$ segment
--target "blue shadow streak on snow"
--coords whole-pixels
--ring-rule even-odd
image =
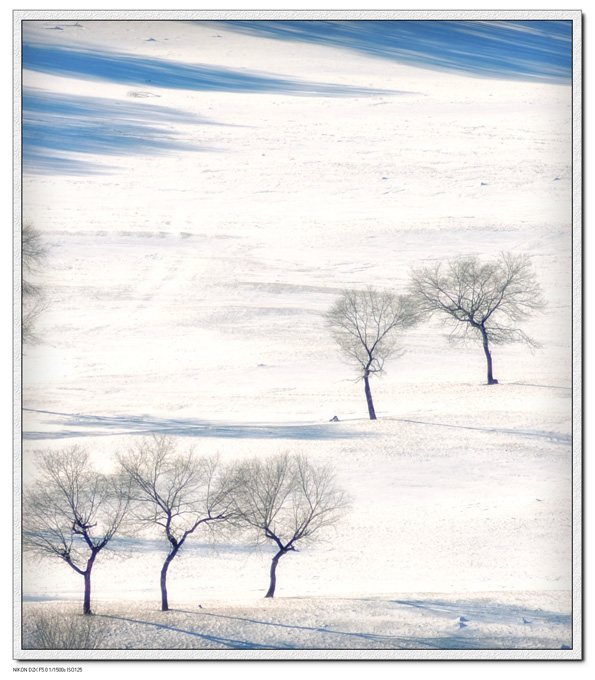
[[[44,594],[29,594],[23,593],[21,597],[22,602],[48,602],[61,601],[65,599],[63,594],[50,595]]]
[[[215,643],[226,648],[235,649],[291,649],[294,647],[287,645],[278,646],[269,645],[265,645],[243,640],[238,640],[205,634],[179,628],[172,626],[134,619],[126,617],[111,615],[97,614],[96,618],[112,619],[140,625],[153,627],[199,638],[208,642]],[[176,610],[169,609],[170,612],[175,612]]]
[[[547,20],[515,21],[400,20],[336,21],[299,21],[231,21],[219,22],[221,26],[243,33],[282,40],[301,41],[354,50],[414,66],[460,72],[477,76],[531,80],[547,82],[570,82],[572,63],[572,22]]]
[[[412,607],[455,618],[463,617],[465,623],[470,624],[474,622],[491,623],[503,623],[523,625],[540,624],[553,624],[563,626],[572,626],[572,614],[564,614],[514,605],[500,603],[496,601],[484,602],[448,602],[437,600],[433,601],[423,600],[393,600],[395,604]]]
[[[483,427],[460,425],[424,421],[402,418],[390,418],[396,421],[422,425],[447,428],[462,429],[472,431],[484,432],[492,434],[504,434],[544,440],[561,445],[572,446],[572,435],[549,431],[525,430],[510,429],[508,428]]]
[[[569,394],[570,396],[572,393],[572,387],[560,386],[545,385],[541,384],[535,384],[515,382],[512,382],[508,384],[524,387],[541,388],[545,389],[560,390]]]
[[[372,633],[348,632],[322,627],[316,627],[304,626],[267,621],[242,617],[210,613],[205,611],[200,613],[196,612],[181,610],[175,610],[185,614],[193,614],[199,617],[209,617],[218,619],[222,619],[241,622],[243,628],[246,623],[259,625],[296,631],[303,631],[319,633],[324,635],[339,636],[344,636],[362,639],[373,642],[382,643],[382,647],[401,648],[403,644],[417,643],[421,648],[434,647],[434,643],[423,641],[410,639],[399,636],[385,635]],[[321,648],[333,648],[332,644],[322,643]],[[294,648],[301,648],[297,644]]]
[[[88,436],[169,434],[179,436],[243,439],[327,440],[365,436],[365,434],[355,434],[341,430],[340,423],[310,424],[265,424],[225,423],[205,421],[193,419],[169,419],[144,416],[132,416],[110,417],[52,412],[29,409],[22,409],[29,412],[42,413],[56,417],[48,422],[61,424],[64,428],[59,431],[45,432],[23,432],[22,436],[24,440],[46,440]]]
[[[56,46],[37,45],[25,43],[22,50],[22,64],[24,69],[55,75],[126,84],[196,91],[211,91],[245,93],[274,93],[292,95],[338,97],[404,93],[393,91],[328,83],[310,82],[268,74],[197,64],[182,63],[153,58],[133,56],[127,53],[74,50]]]
[[[171,546],[166,537],[154,538],[123,536],[115,536],[110,543],[114,550],[122,554],[169,551]],[[190,542],[185,542],[183,546],[183,554],[190,556],[200,556],[206,553],[213,555],[243,555],[254,552],[255,548],[252,544],[203,542],[195,540]],[[274,546],[258,546],[258,550],[269,553],[274,554],[275,550]]]
[[[72,157],[72,153],[111,156],[132,155],[160,155],[180,151],[199,151],[208,149],[191,143],[180,134],[166,129],[166,125],[176,124],[197,125],[216,124],[198,116],[161,106],[135,102],[123,102],[100,98],[58,94],[34,89],[25,89],[22,100],[23,116],[23,168],[25,172],[40,174],[90,174],[110,171],[110,167]]]
[[[180,610],[175,610],[187,614],[194,614],[198,617],[210,617],[240,622],[243,631],[246,624],[253,624],[296,631],[312,632],[321,634],[321,641],[316,648],[329,649],[334,649],[332,640],[341,637],[363,640],[371,644],[368,648],[377,649],[474,649],[489,648],[489,645],[482,646],[481,640],[457,635],[431,638],[414,638],[402,636],[373,633],[344,631],[323,627],[313,627],[259,620],[243,617],[209,613],[205,611],[195,612]],[[310,645],[301,646],[297,643],[294,648],[310,648]]]

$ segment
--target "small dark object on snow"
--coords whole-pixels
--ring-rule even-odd
[[[567,650],[572,649],[571,647],[566,645],[562,645],[561,648],[561,649],[565,649]]]
[[[336,415],[332,418],[331,418],[329,422],[339,422],[339,418]]]

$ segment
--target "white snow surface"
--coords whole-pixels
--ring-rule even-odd
[[[111,556],[100,554],[93,573],[93,607],[110,626],[106,646],[115,658],[125,650],[173,650],[194,659],[203,650],[269,650],[282,656],[300,650],[559,650],[577,643],[572,620],[572,354],[571,87],[470,77],[410,67],[336,48],[255,38],[205,24],[125,22],[85,23],[81,30],[50,31],[42,21],[29,29],[34,40],[278,74],[285,78],[396,91],[366,96],[215,92],[133,86],[23,72],[23,86],[60,94],[99,97],[121,105],[136,101],[200,116],[214,124],[160,123],[164,130],[205,149],[146,155],[77,156],[109,171],[89,175],[25,174],[23,181],[23,219],[40,229],[49,248],[47,268],[40,280],[51,303],[39,322],[40,344],[26,349],[23,361],[23,479],[34,478],[33,452],[77,443],[90,448],[100,469],[111,470],[115,455],[146,433],[167,432],[201,453],[219,453],[224,462],[294,450],[333,466],[339,482],[353,497],[353,510],[324,540],[280,561],[275,601],[263,600],[272,550],[195,535],[169,568],[170,612],[160,613],[158,583],[164,548],[158,536],[121,536]],[[470,253],[488,258],[504,250],[530,254],[548,303],[545,313],[528,321],[525,329],[543,345],[533,355],[524,345],[493,348],[497,386],[487,386],[481,346],[451,347],[439,322],[422,323],[403,336],[404,355],[388,364],[385,377],[371,384],[379,421],[368,421],[362,383],[341,359],[322,316],[343,289],[368,285],[405,293],[410,267]],[[22,585],[24,623],[40,609],[79,613],[83,579],[63,564],[24,556]]]

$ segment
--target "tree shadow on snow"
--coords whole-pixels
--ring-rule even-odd
[[[572,21],[562,21],[382,20],[340,20],[336,21],[280,20],[233,20],[220,22],[221,27],[252,35],[281,40],[308,42],[351,50],[419,67],[459,72],[486,77],[502,77],[547,82],[568,81],[571,75],[572,45]]]
[[[95,617],[116,620],[139,625],[152,627],[176,633],[179,633],[201,639],[206,642],[210,642],[225,648],[236,649],[291,649],[291,646],[279,646],[263,645],[249,641],[216,636],[176,627],[169,625],[140,620],[126,617],[113,615],[100,614]],[[154,649],[164,649],[163,644]],[[143,649],[153,649],[151,648],[143,647]],[[185,649],[188,647],[182,647],[179,649]],[[171,613],[176,610],[170,610]]]
[[[393,600],[392,602],[399,605],[425,610],[434,614],[455,618],[463,623],[473,622],[517,624],[529,625],[534,624],[552,624],[570,626],[572,622],[572,616],[568,614],[562,614],[540,609],[533,609],[519,605],[512,605],[495,601],[452,602],[437,600]]]
[[[404,608],[410,607],[427,611],[429,617],[448,622],[452,627],[452,633],[440,636],[418,637],[346,631],[328,627],[299,625],[206,611],[172,609],[163,615],[170,619],[169,623],[160,623],[123,616],[104,614],[98,616],[137,625],[151,627],[191,637],[219,647],[233,649],[343,649],[356,648],[379,649],[455,650],[492,649],[520,649],[524,639],[531,636],[531,626],[547,630],[546,636],[560,640],[571,637],[572,616],[539,609],[490,601],[451,602],[439,600],[388,600],[377,603],[386,614],[395,606],[394,613],[402,616]],[[274,644],[259,642],[250,639],[251,630],[256,638],[262,640],[267,628],[276,629],[276,635],[285,630],[290,637],[287,642],[276,638]],[[230,626],[223,636],[205,632],[210,625],[219,626],[226,623]],[[163,642],[158,649],[189,649],[188,643],[176,647],[167,647]],[[177,614],[192,618],[182,623],[175,620]],[[534,637],[532,647],[546,648]],[[560,648],[560,642],[552,643],[551,649]],[[511,638],[518,640],[518,647],[511,642]],[[398,626],[400,622],[396,618],[392,627]],[[494,625],[499,632],[493,634]]]
[[[196,63],[184,63],[171,60],[139,56],[111,51],[87,50],[60,47],[56,45],[47,46],[24,42],[22,52],[23,68],[42,73],[60,76],[82,78],[94,81],[104,81],[134,86],[153,87],[199,91],[247,93],[273,93],[297,96],[343,97],[404,94],[406,92],[340,84],[309,81],[239,68],[235,69]]]
[[[285,629],[289,631],[310,632],[321,634],[320,639],[314,644],[294,644],[293,649],[333,649],[337,647],[338,637],[362,640],[371,643],[368,648],[394,649],[431,648],[441,648],[438,643],[430,640],[419,640],[398,636],[372,633],[340,631],[325,627],[314,627],[259,620],[250,618],[202,612],[176,610],[182,613],[195,615],[201,617],[208,617],[236,621],[242,625],[249,624]],[[339,648],[348,648],[343,644],[339,644]],[[463,643],[463,647],[450,647],[453,648],[467,648]],[[268,644],[265,648],[274,648]]]
[[[521,430],[509,428],[483,427],[445,423],[441,423],[403,418],[391,418],[391,420],[408,423],[429,426],[459,429],[482,432],[493,434],[504,434],[544,440],[561,445],[572,445],[572,435],[549,431],[527,430]]]
[[[166,434],[179,436],[242,439],[332,440],[367,435],[344,431],[338,423],[311,424],[229,423],[208,421],[193,419],[171,419],[146,416],[107,416],[73,414],[27,409],[22,410],[26,412],[40,413],[49,416],[45,422],[62,426],[62,429],[45,432],[23,431],[22,438],[26,440],[60,439],[74,437],[137,434]]]
[[[460,616],[457,620],[452,622],[453,633],[449,635],[430,637],[415,637],[375,633],[344,631],[326,627],[316,627],[268,621],[245,617],[193,611],[175,610],[186,615],[193,615],[199,618],[235,621],[242,627],[255,625],[287,630],[291,635],[292,645],[279,646],[279,640],[273,645],[259,643],[257,647],[272,649],[292,648],[297,649],[348,649],[350,644],[355,648],[380,649],[414,649],[418,650],[433,649],[441,650],[456,649],[499,649],[508,648],[509,643],[508,636],[499,645],[492,636],[479,635],[473,629],[472,613],[473,605],[451,605],[453,617],[457,612],[464,611],[468,613],[469,618]],[[503,606],[503,612],[495,618],[491,607],[486,607],[484,619],[478,623],[496,622],[512,625],[516,623],[530,626],[533,622],[537,623],[558,624],[564,626],[570,626],[570,617],[551,613],[537,612]],[[302,633],[316,633],[315,637],[301,641],[295,637]],[[418,603],[432,611],[440,603]],[[410,604],[414,607],[418,604],[393,600],[394,604]],[[531,621],[522,618],[522,613],[532,617]]]
[[[94,162],[93,155],[111,157],[129,155],[143,155],[147,156],[164,155],[182,151],[214,151],[215,149],[195,144],[182,134],[171,129],[172,124],[197,125],[215,125],[215,122],[199,116],[167,107],[136,101],[125,102],[103,98],[52,93],[34,88],[25,88],[22,99],[23,121],[23,168],[26,173],[41,174],[104,174],[113,171],[114,167]],[[87,154],[84,158],[72,154]]]

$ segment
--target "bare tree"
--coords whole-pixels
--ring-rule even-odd
[[[387,292],[380,292],[370,287],[363,291],[351,290],[343,293],[326,315],[327,323],[346,361],[355,367],[364,383],[365,393],[370,419],[375,421],[376,417],[370,386],[369,378],[373,375],[382,373],[387,359],[402,354],[398,347],[399,334],[417,321],[415,310],[408,296],[397,296]]]
[[[22,316],[21,322],[22,330],[22,342],[29,344],[35,344],[40,340],[34,331],[35,323],[40,314],[46,309],[47,305],[43,292],[40,286],[32,282],[31,277],[35,277],[43,266],[47,252],[39,231],[31,225],[27,224],[22,227],[21,237],[22,241],[22,273],[21,298]]]
[[[231,468],[224,469],[215,457],[197,457],[192,449],[180,453],[173,438],[164,436],[154,436],[140,442],[126,454],[119,457],[120,465],[125,477],[130,480],[132,505],[131,512],[134,518],[143,525],[157,525],[165,535],[169,547],[160,575],[162,610],[168,611],[167,576],[168,568],[188,538],[198,527],[228,522],[234,518],[233,491],[238,482]]]
[[[350,502],[347,494],[336,486],[334,475],[328,467],[311,465],[304,456],[283,454],[264,460],[254,459],[244,464],[242,471],[243,482],[236,496],[238,511],[243,521],[254,530],[256,542],[272,541],[278,549],[271,562],[269,588],[265,597],[273,599],[276,586],[276,571],[279,560],[288,552],[297,551],[297,542],[308,543],[323,529],[335,525],[348,509]]]
[[[487,382],[490,386],[498,382],[493,376],[493,365],[490,345],[521,342],[531,347],[539,346],[519,327],[520,323],[545,307],[541,289],[536,279],[529,256],[502,253],[498,259],[483,263],[476,257],[465,257],[413,271],[411,290],[421,312],[430,315],[437,313],[452,325],[450,336],[452,341],[481,340],[487,363]]]
[[[88,452],[80,447],[74,446],[57,452],[49,451],[40,451],[37,463],[39,477],[33,485],[25,489],[23,509],[23,546],[25,550],[61,559],[84,578],[84,614],[91,614],[91,574],[98,554],[106,548],[122,524],[127,510],[128,493],[120,488],[118,478],[98,473],[93,466]]]

